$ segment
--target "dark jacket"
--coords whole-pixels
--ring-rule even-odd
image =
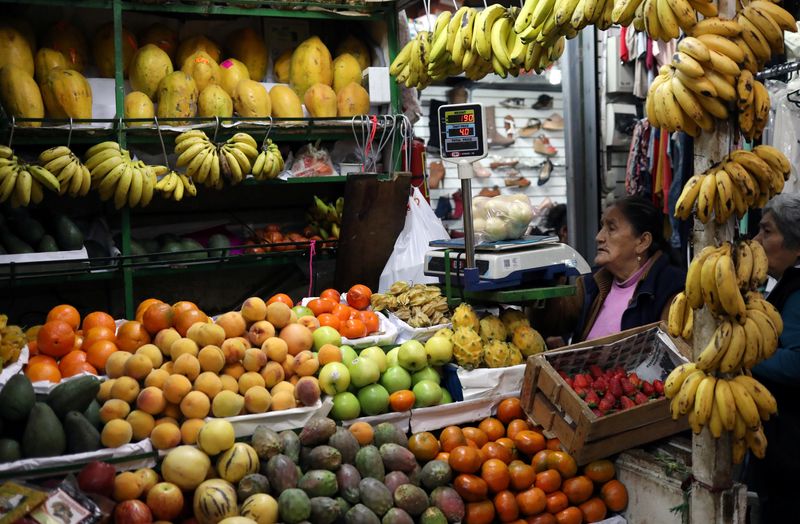
[[[599,268],[590,275],[579,276],[576,283],[577,288],[575,296],[548,301],[542,310],[533,312],[533,323],[545,336],[562,335],[566,341],[571,334],[573,343],[585,340],[596,320],[602,306],[611,289],[614,277],[607,269]],[[685,272],[679,268],[670,265],[668,256],[659,252],[648,271],[644,274],[639,282],[629,305],[623,314],[621,321],[621,331],[665,319],[670,304],[674,296],[685,287]]]

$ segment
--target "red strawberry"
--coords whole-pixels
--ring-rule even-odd
[[[662,381],[657,379],[653,383],[653,387],[656,393],[660,396],[664,395],[664,385]]]
[[[573,379],[572,377],[567,377],[565,378],[564,379],[566,383],[567,383],[570,388],[574,388],[574,384]]]
[[[636,403],[628,397],[622,397],[620,400],[621,409],[626,410],[636,406]]]
[[[608,389],[608,382],[605,377],[596,378],[593,384],[593,388],[601,395],[603,396]]]
[[[633,385],[638,388],[641,388],[642,382],[642,381],[638,376],[636,373],[631,373],[628,377],[628,378]]]
[[[569,378],[569,375],[565,372],[562,370],[558,370],[557,373],[565,380]]]
[[[644,381],[643,380],[642,387],[642,391],[646,396],[650,397],[654,394],[655,390],[654,386],[650,382]]]
[[[596,379],[602,376],[603,376],[603,371],[598,365],[594,364],[590,366],[589,370],[592,376]]]
[[[585,398],[587,394],[587,390],[584,388],[577,386],[573,388],[576,394],[578,394],[581,399]]]
[[[614,368],[613,371],[613,376],[616,377],[621,378],[627,376],[627,374],[624,369],[624,368],[618,366],[618,367]]]
[[[609,383],[608,391],[616,397],[622,396],[624,393],[621,383],[620,379],[614,376]]]
[[[611,402],[612,406],[616,402],[618,397],[614,395],[611,391],[609,391],[603,396],[603,400],[605,400],[609,402]]]
[[[586,388],[589,386],[589,382],[586,379],[585,375],[581,374],[576,374],[573,381],[574,387],[575,388]]]
[[[634,402],[638,405],[640,405],[648,402],[648,398],[645,394],[640,391],[641,392],[637,392],[634,398]]]
[[[613,400],[609,400],[608,398],[604,397],[600,402],[598,405],[598,409],[605,414],[606,413],[610,410],[614,408],[615,401]]]
[[[584,400],[590,408],[594,408],[598,406],[600,399],[597,394],[593,391],[589,391],[585,396]]]
[[[595,416],[600,417],[604,416],[604,413],[598,409],[596,408],[591,410],[593,411],[592,412]]]
[[[625,395],[629,396],[633,395],[636,391],[636,387],[626,378],[622,378],[620,381],[622,389]]]

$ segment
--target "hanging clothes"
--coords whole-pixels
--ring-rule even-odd
[[[783,192],[792,193],[800,192],[800,180],[798,180],[798,166],[800,166],[800,107],[793,102],[788,100],[787,96],[800,90],[800,78],[791,81],[775,93],[771,93],[771,106],[775,108],[774,127],[770,137],[770,143],[785,154],[791,166],[790,176],[784,186]]]
[[[652,127],[647,119],[642,119],[635,124],[632,137],[626,168],[625,185],[627,195],[645,195],[649,194],[650,182],[650,138]]]

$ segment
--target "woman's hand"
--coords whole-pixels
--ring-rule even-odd
[[[556,337],[549,337],[546,339],[546,343],[549,349],[556,349],[565,346],[566,342],[564,341],[563,337],[558,336]]]

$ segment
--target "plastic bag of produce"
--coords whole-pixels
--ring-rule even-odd
[[[449,239],[448,233],[417,187],[409,198],[408,209],[404,226],[395,243],[394,248],[380,276],[378,289],[382,292],[388,290],[395,281],[402,281],[413,283],[425,283],[438,281],[435,277],[424,276],[424,267],[425,255],[429,248],[429,242],[434,240]]]
[[[517,239],[525,234],[534,214],[529,198],[525,195],[514,195],[501,195],[493,197],[476,196],[473,200],[472,206],[475,237],[475,243]]]

